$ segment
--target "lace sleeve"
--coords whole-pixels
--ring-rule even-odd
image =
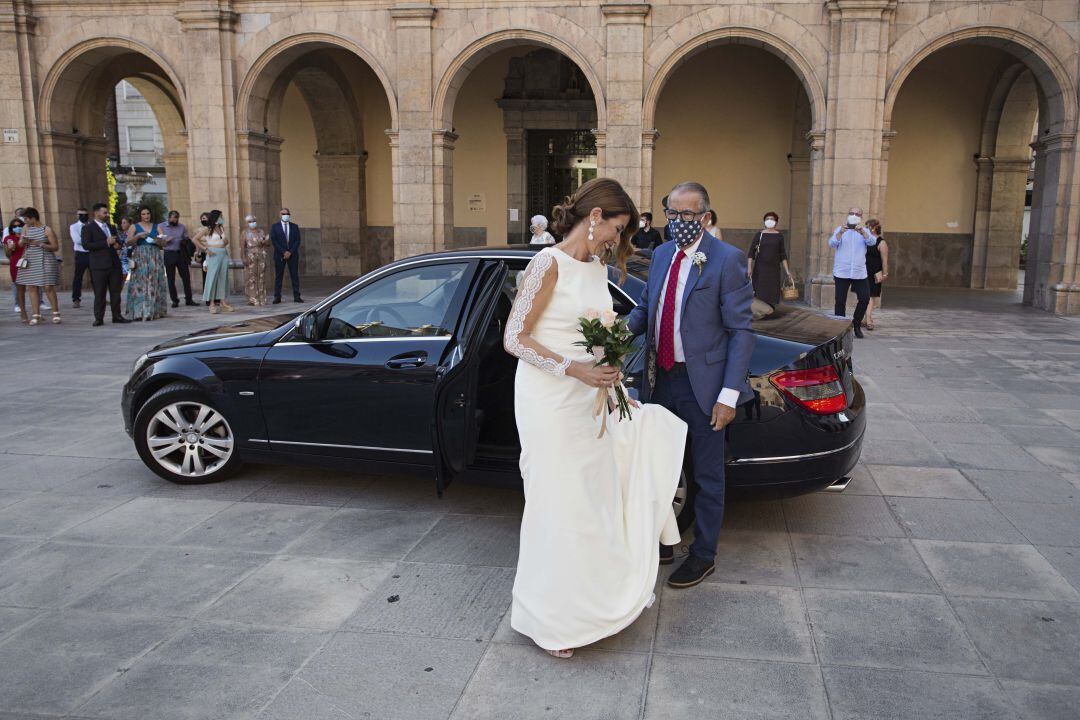
[[[541,252],[534,257],[525,272],[508,320],[504,336],[504,347],[508,353],[553,375],[564,375],[571,361],[552,352],[532,339],[528,332],[542,310],[554,289],[554,282],[557,277],[557,267],[552,271],[553,259],[549,252]]]

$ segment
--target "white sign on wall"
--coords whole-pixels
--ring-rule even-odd
[[[18,129],[5,128],[3,131],[3,142],[6,144],[12,144],[19,143],[20,139],[20,133]]]
[[[509,211],[509,219],[512,223],[519,220],[519,209],[515,208],[511,208]]]
[[[469,196],[467,202],[469,212],[484,212],[486,209],[486,197],[484,193],[474,193]]]

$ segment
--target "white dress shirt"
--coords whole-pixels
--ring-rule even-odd
[[[86,252],[82,242],[81,231],[85,224],[81,221],[77,221],[69,227],[69,232],[75,252]]]
[[[685,355],[681,335],[681,319],[682,305],[681,301],[692,265],[692,257],[699,247],[700,238],[696,241],[682,250],[677,249],[672,258],[672,265],[678,259],[680,251],[686,256],[680,267],[676,285],[674,323],[674,354],[676,362],[685,363]],[[656,321],[658,330],[657,337],[663,316],[664,301],[667,296],[667,289],[670,277],[671,264],[665,270],[665,279],[662,285],[658,304]],[[736,408],[740,391],[724,387],[718,397],[717,402],[732,408]]]

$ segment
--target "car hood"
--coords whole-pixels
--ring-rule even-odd
[[[297,317],[298,313],[289,313],[248,319],[231,324],[207,329],[169,340],[154,347],[151,352],[173,351],[186,352],[209,349],[227,349],[253,346],[259,344],[265,333],[280,327]]]

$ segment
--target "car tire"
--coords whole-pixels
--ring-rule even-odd
[[[178,484],[202,484],[224,480],[238,469],[241,463],[237,441],[228,419],[203,390],[192,383],[176,382],[159,389],[139,409],[133,427],[133,436],[139,456],[150,469],[162,478]]]
[[[697,492],[697,485],[694,480],[693,465],[689,444],[687,444],[683,466],[673,503],[673,507],[680,532],[684,533],[693,525],[695,517],[695,503]]]

